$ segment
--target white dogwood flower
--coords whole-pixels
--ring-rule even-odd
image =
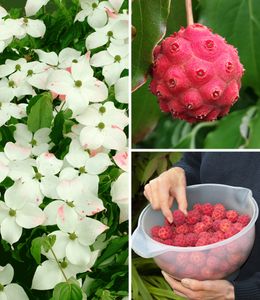
[[[108,101],[103,105],[99,104],[95,104],[91,105],[80,115],[75,118],[81,124],[86,126],[80,131],[80,141],[83,148],[96,149],[102,146],[108,149],[120,150],[126,146],[126,136],[123,130],[128,123],[128,119],[126,115],[124,110],[121,110],[114,107],[114,102]]]
[[[120,167],[124,172],[128,171],[128,153],[127,148],[120,151],[117,151],[116,155],[114,156],[113,157],[113,158],[119,168]]]
[[[0,65],[0,76],[1,78],[9,75],[15,72],[16,71],[20,71],[23,66],[27,64],[27,61],[23,58],[19,58],[21,59],[13,60],[7,59],[3,65]]]
[[[118,102],[123,103],[128,103],[129,101],[129,77],[127,76],[128,77],[123,77],[118,79],[114,86],[115,94],[115,98]]]
[[[41,7],[45,5],[50,1],[48,0],[36,0],[38,1],[32,0],[27,0],[26,3],[25,8],[26,16],[30,17],[31,16],[35,15],[41,8]]]
[[[108,48],[95,54],[91,57],[90,64],[95,67],[103,67],[102,73],[105,78],[105,80],[109,86],[113,85],[119,79],[121,74],[124,69],[128,69],[128,44],[122,44],[116,43],[112,40]]]
[[[45,220],[45,216],[43,212],[35,203],[29,202],[22,192],[18,181],[14,185],[7,189],[4,195],[5,202],[0,201],[0,223],[1,225],[0,230],[2,238],[12,245],[19,240],[22,234],[22,229],[24,228],[28,229],[36,227],[42,224]]]
[[[21,286],[15,283],[11,283],[13,279],[14,275],[14,270],[11,264],[8,264],[4,266],[0,266],[0,299],[5,300],[12,300],[16,299],[23,300],[29,300],[29,299],[24,290]]]
[[[51,131],[49,128],[42,128],[38,130],[33,134],[30,132],[25,124],[18,123],[17,125],[16,123],[16,129],[14,133],[14,138],[17,143],[23,147],[31,149],[31,153],[36,156],[48,151],[49,150],[51,146],[49,143],[51,139],[50,139],[49,135]]]
[[[80,4],[82,9],[75,17],[75,21],[78,21],[83,22],[87,16],[87,21],[90,26],[94,28],[98,28],[102,27],[107,23],[108,17],[106,12],[106,8],[112,8],[110,4],[106,1],[92,0],[80,0]]]
[[[0,102],[0,126],[4,125],[11,117],[13,117],[17,119],[20,119],[26,116],[26,108],[27,104],[20,104]]]
[[[63,70],[57,70],[52,73],[49,79],[48,89],[58,94],[66,95],[66,102],[68,107],[73,111],[74,115],[78,114],[88,106],[89,102],[100,102],[106,100],[108,95],[108,90],[105,84],[97,79],[93,77],[93,71],[89,64],[89,55],[83,56],[76,62],[72,62],[71,73],[67,71]]]
[[[112,201],[116,203],[119,206],[120,210],[120,222],[125,222],[128,218],[128,198],[129,180],[128,176],[129,177],[128,173],[124,172],[118,177],[116,181],[111,184],[111,193]]]
[[[125,0],[109,0],[109,2],[112,6],[117,13],[120,9],[124,1]]]

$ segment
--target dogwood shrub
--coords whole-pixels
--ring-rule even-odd
[[[128,295],[128,269],[127,265],[128,249],[128,151],[127,147],[128,105],[128,2],[121,0],[73,0],[68,2],[61,0],[27,0],[24,10],[16,9],[7,10],[0,6],[0,188],[1,195],[0,208],[0,298],[9,300],[18,299],[72,299],[122,299]]]

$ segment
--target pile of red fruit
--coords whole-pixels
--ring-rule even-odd
[[[192,247],[208,245],[227,239],[241,231],[250,221],[250,217],[247,215],[241,215],[235,210],[226,210],[224,206],[220,203],[214,205],[209,203],[201,204],[198,203],[194,205],[192,210],[188,211],[186,216],[182,211],[178,210],[173,211],[173,223],[171,224],[165,219],[165,226],[156,226],[152,227],[151,232],[152,238],[157,241],[164,244],[181,247]]]

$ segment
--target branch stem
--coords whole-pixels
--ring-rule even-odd
[[[63,269],[60,264],[58,259],[57,258],[56,254],[55,253],[52,248],[51,246],[50,250],[53,256],[54,256],[54,260],[55,259],[62,274],[66,282],[68,282],[68,279],[66,275],[63,270]]]
[[[192,0],[185,0],[186,9],[187,23],[188,26],[194,24],[193,14],[192,7]]]

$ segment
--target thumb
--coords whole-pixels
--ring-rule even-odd
[[[181,282],[183,286],[190,289],[195,291],[202,290],[203,288],[203,283],[204,282],[193,279],[190,279],[184,278],[186,279],[182,279]]]

